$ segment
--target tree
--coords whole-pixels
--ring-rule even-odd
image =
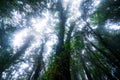
[[[96,6],[97,3],[96,0],[77,0],[73,1],[63,0],[27,0],[23,1],[19,0],[11,0],[13,1],[6,0],[2,0],[0,3],[0,52],[0,79],[16,79],[27,80],[25,79],[32,80],[89,80],[116,80],[120,79],[120,62],[119,64],[120,58],[120,48],[119,50],[120,45],[119,43],[120,39],[119,38],[120,34],[119,30],[110,30],[107,26],[111,26],[114,24],[115,26],[119,25],[119,19],[120,15],[119,14],[120,10],[119,6],[120,2],[119,0],[103,0]],[[28,30],[26,39],[25,37],[22,38],[24,43],[21,47],[15,50],[12,46],[9,45],[9,37],[16,32],[20,32],[24,29]],[[49,54],[49,60],[44,60],[48,52]],[[80,6],[74,6],[77,5],[78,2]],[[53,37],[54,41],[50,41]],[[22,62],[26,65],[23,66]],[[53,45],[50,48],[49,45]],[[21,36],[26,35],[25,33]],[[17,18],[18,20],[14,19]],[[14,35],[18,36],[17,34]]]

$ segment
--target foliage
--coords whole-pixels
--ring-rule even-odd
[[[107,30],[106,25],[111,24],[106,22],[109,21],[117,24],[119,22],[120,18],[120,1],[118,0],[101,0],[101,3],[93,11],[92,9],[94,5],[94,3],[93,5],[94,0],[85,0],[80,3],[83,4],[79,6],[81,10],[81,14],[78,19],[75,20],[70,18],[75,16],[74,15],[70,16],[69,14],[72,14],[70,6],[73,3],[68,3],[67,8],[64,8],[65,4],[63,4],[62,0],[10,0],[1,0],[0,3],[0,80],[4,77],[9,80],[13,79],[26,79],[31,80],[31,79],[36,72],[37,76],[37,79],[48,80],[88,80],[116,80],[120,79],[120,53],[120,41],[119,36],[120,38],[120,34],[119,30],[115,31],[111,30]],[[44,67],[43,61],[45,56],[42,57],[42,53],[43,55],[46,54],[48,50],[49,51],[48,46],[46,39],[47,40],[51,42],[50,39],[47,38],[43,40],[43,37],[41,37],[41,34],[46,36],[46,35],[51,38],[51,33],[48,34],[44,34],[44,30],[43,32],[39,34],[39,32],[35,31],[30,33],[30,34],[24,42],[23,46],[16,50],[16,54],[14,54],[14,49],[10,46],[9,45],[9,36],[14,33],[14,31],[21,29],[19,26],[22,25],[23,27],[22,21],[17,25],[18,27],[14,27],[11,23],[7,24],[5,21],[13,20],[12,19],[13,14],[11,14],[13,10],[20,13],[25,15],[26,16],[22,19],[25,25],[23,26],[27,25],[30,29],[29,30],[33,31],[34,27],[31,27],[31,25],[30,18],[38,16],[42,18],[46,17],[49,14],[44,14],[44,11],[50,11],[51,14],[56,12],[57,13],[58,13],[59,18],[57,17],[59,20],[55,28],[55,33],[52,33],[53,34],[57,36],[57,42],[55,46],[52,46],[52,53],[48,52],[50,54],[49,58],[46,63]],[[29,69],[26,68],[22,69],[23,73],[18,73],[20,74],[15,73],[21,69],[15,66],[21,66],[15,63],[21,63],[19,62],[29,63],[27,64],[31,65]],[[36,46],[31,48],[35,43],[31,44],[34,40],[36,43],[38,36],[40,40],[40,42],[45,41],[43,45],[34,45]],[[26,58],[24,54],[25,53],[29,50],[29,55],[28,53]],[[13,74],[18,74],[17,78],[14,78]],[[20,58],[26,60],[24,61],[20,61]],[[50,31],[46,29],[45,33],[49,32]],[[94,29],[93,30],[93,26],[98,26]],[[44,49],[40,49],[39,48],[45,46],[44,47]],[[53,19],[49,18],[51,19],[47,21],[51,21]],[[41,46],[40,47],[36,48],[37,46]],[[46,25],[49,27],[49,24]],[[50,14],[47,18],[50,16],[51,18]],[[6,78],[5,74],[7,74]],[[30,11],[28,9],[29,7]],[[53,24],[55,24],[54,21]],[[50,23],[52,22],[47,22]],[[41,26],[40,24],[39,27]]]

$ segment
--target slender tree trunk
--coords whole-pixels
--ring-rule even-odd
[[[93,79],[90,73],[87,68],[83,58],[81,54],[82,53],[79,53],[80,56],[80,60],[83,67],[87,76],[88,80],[93,80]]]
[[[107,75],[110,80],[116,80],[118,79],[111,75],[111,74],[108,69],[109,68],[106,68],[104,64],[100,61],[98,57],[96,57],[95,53],[91,50],[88,48],[90,52],[91,53],[95,56],[97,60],[100,64],[97,64],[94,60],[90,60],[93,58],[91,57],[88,59],[94,64],[96,64],[94,65],[98,67],[96,68],[99,68]]]
[[[93,32],[91,33],[95,33],[94,34],[103,45],[108,51],[110,51],[113,56],[120,62],[120,55],[118,55],[117,51],[112,50],[111,46],[110,48],[106,41],[102,38],[100,34],[96,33],[90,26],[90,24],[86,21],[85,20],[86,24],[86,28],[87,27]]]
[[[114,60],[112,56],[111,55],[107,55],[108,53],[103,50],[99,48],[91,42],[86,38],[86,39],[94,48],[100,52],[101,52],[101,54],[105,56],[108,60],[119,68],[120,67],[120,63],[118,61]]]
[[[39,76],[40,78],[40,73],[42,69],[43,57],[42,55],[44,51],[44,47],[45,43],[42,43],[41,48],[41,49],[37,58],[37,62],[36,63],[37,65],[34,73],[32,77],[32,80],[38,80]]]
[[[117,80],[117,78],[113,76],[112,75],[109,71],[108,73],[108,70],[107,70],[100,65],[99,65],[93,61],[94,60],[89,59],[96,67],[100,69],[108,76],[109,80]]]
[[[85,72],[83,71],[80,72],[81,78],[82,80],[86,80]]]

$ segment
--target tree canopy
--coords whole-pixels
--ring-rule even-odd
[[[120,0],[1,0],[0,3],[0,80],[119,80],[120,78],[120,37],[119,39],[120,33],[120,14],[119,16],[120,10]]]

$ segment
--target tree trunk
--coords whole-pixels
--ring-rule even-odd
[[[96,57],[95,53],[88,48],[91,54],[92,53],[96,58],[98,63],[99,62],[101,64],[96,63],[92,58],[90,55],[88,59],[99,69],[101,69],[101,71],[102,71],[107,75],[110,80],[118,80],[113,76],[112,75],[109,71],[107,67],[105,67],[105,65],[100,61],[98,57]]]
[[[34,73],[32,77],[32,80],[38,80],[39,76],[40,78],[40,73],[42,69],[43,57],[42,55],[44,51],[44,47],[45,43],[42,43],[41,48],[41,49],[37,58],[36,63],[37,65]]]
[[[110,55],[108,55],[108,53],[103,50],[99,48],[91,42],[86,38],[85,38],[95,49],[99,51],[102,55],[106,57],[109,61],[106,62],[111,63],[115,64],[113,65],[119,68],[120,66],[119,62],[113,59],[115,58]]]
[[[70,40],[72,29],[70,32],[69,30],[69,34],[68,32],[69,36],[67,36],[67,39],[65,43],[64,42],[65,29],[66,17],[66,13],[65,15],[64,10],[61,2],[63,1],[59,0],[58,0],[57,7],[59,12],[60,22],[59,26],[58,39],[58,43],[56,47],[56,57],[57,57],[55,61],[56,67],[54,71],[54,73],[51,77],[53,78],[50,80],[71,80],[70,71]],[[68,46],[65,46],[66,45]]]
[[[86,26],[93,32],[91,33],[95,33],[94,34],[103,45],[108,51],[110,51],[113,56],[120,62],[120,55],[116,52],[118,51],[115,51],[110,47],[109,46],[106,41],[106,40],[103,39],[100,34],[96,33],[90,26],[90,25],[86,20],[85,23],[86,21]]]
[[[88,80],[93,80],[92,76],[91,75],[86,66],[83,58],[81,54],[82,53],[79,53],[80,57],[80,60],[83,67],[87,76]]]

